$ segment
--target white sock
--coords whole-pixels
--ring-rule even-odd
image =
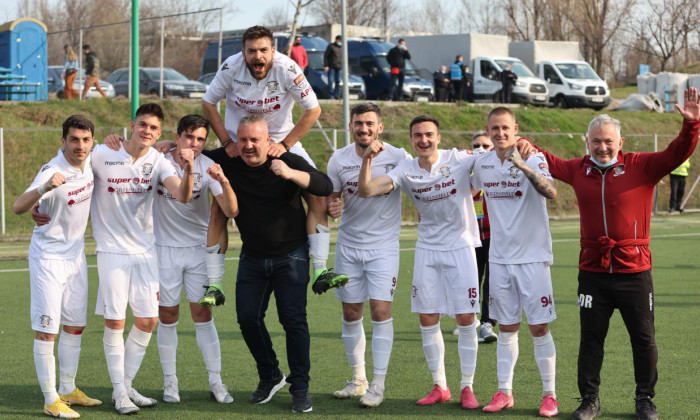
[[[209,381],[210,385],[218,383],[222,383],[221,374],[221,367],[222,363],[220,345],[217,331],[213,319],[206,322],[195,322],[197,344],[202,354],[209,376]]]
[[[497,367],[498,389],[512,391],[512,386],[514,367],[517,361],[519,352],[518,339],[518,332],[514,332],[510,333],[506,332],[499,332],[497,343]]]
[[[124,383],[127,389],[132,388],[132,382],[138,372],[144,357],[152,334],[140,330],[134,325],[131,329],[125,343],[124,364]]]
[[[206,255],[207,275],[209,284],[222,284],[222,279],[224,275],[225,254],[219,254],[221,247],[218,243],[214,245],[206,248]]]
[[[428,366],[433,378],[434,383],[443,389],[447,389],[447,385],[444,362],[444,355],[445,351],[443,335],[440,329],[439,321],[436,325],[425,327],[420,325],[422,339],[423,349]]]
[[[33,352],[36,371],[39,384],[45,399],[45,404],[50,406],[58,397],[55,386],[56,378],[55,370],[54,341],[44,341],[35,339]]]
[[[342,320],[342,339],[348,360],[353,370],[353,379],[362,380],[366,380],[365,360],[366,340],[363,324],[363,317],[359,320],[350,322]]]
[[[58,355],[60,372],[59,379],[59,392],[64,395],[72,393],[75,389],[75,381],[80,357],[82,334],[72,334],[62,331],[60,337],[58,348]]]
[[[386,375],[387,372],[393,345],[393,337],[394,333],[393,326],[393,317],[387,320],[378,322],[372,321],[373,326],[372,341],[372,352],[374,368],[374,376],[379,375]]]
[[[103,339],[103,343],[107,367],[113,387],[115,391],[121,391],[125,390],[124,385],[124,358],[125,350],[123,334],[125,330],[121,329],[116,330],[105,327]]]
[[[176,355],[178,344],[177,328],[178,322],[171,324],[166,324],[159,320],[159,324],[157,332],[157,343],[165,384],[176,381]]]
[[[329,254],[330,238],[330,229],[327,227],[317,223],[316,228],[317,233],[308,235],[309,247],[310,255],[312,259],[313,268],[314,270],[326,268]]]
[[[541,375],[543,386],[543,395],[550,394],[555,395],[555,378],[556,356],[556,351],[551,332],[548,333],[540,337],[533,337],[534,347],[534,355]]]
[[[477,358],[478,342],[478,338],[476,330],[476,322],[475,322],[468,326],[458,326],[459,333],[458,338],[458,349],[460,360],[462,376],[460,388],[460,391],[467,387],[472,387],[474,378]]]

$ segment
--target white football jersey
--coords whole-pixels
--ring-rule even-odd
[[[247,67],[243,54],[240,52],[226,59],[212,81],[203,99],[213,105],[226,97],[225,127],[232,139],[236,140],[238,123],[243,116],[250,114],[260,114],[264,116],[273,142],[281,142],[293,128],[292,111],[295,100],[306,110],[319,106],[316,95],[298,65],[287,56],[276,51],[274,54],[273,63],[267,76],[260,80],[254,78]]]
[[[46,259],[74,259],[84,251],[84,236],[90,209],[90,204],[94,186],[93,174],[90,155],[86,160],[82,171],[72,166],[65,158],[63,151],[59,150],[57,155],[42,168],[26,191],[34,190],[49,180],[56,173],[60,173],[66,177],[66,183],[44,194],[39,202],[39,213],[45,214],[52,217],[48,224],[34,228],[29,251],[30,255]]]
[[[173,247],[190,247],[204,244],[206,240],[210,213],[209,190],[215,196],[222,194],[222,188],[219,182],[213,179],[206,171],[214,162],[209,158],[200,154],[195,160],[192,174],[194,183],[192,198],[189,203],[179,203],[164,186],[161,180],[157,182],[157,195],[155,205],[155,228],[156,244]],[[173,159],[171,152],[167,152],[165,156],[175,168],[179,177],[184,174],[184,170]]]
[[[390,194],[369,198],[360,198],[358,191],[359,173],[363,158],[357,154],[354,143],[335,151],[328,162],[327,173],[333,184],[333,192],[341,192],[344,202],[340,225],[338,231],[337,242],[359,249],[378,249],[398,246],[398,241],[401,223],[401,193],[399,189],[395,189]],[[376,156],[372,162],[372,176],[385,175],[397,166],[399,162],[412,159],[411,155],[404,151],[384,142],[386,149]]]
[[[92,224],[98,252],[106,252],[122,254],[138,254],[147,252],[155,245],[153,222],[153,206],[158,183],[172,176],[177,177],[177,172],[171,163],[160,153],[150,147],[145,155],[133,162],[132,156],[121,147],[119,151],[114,151],[103,145],[97,145],[92,152],[92,159],[95,182],[94,198],[92,202]]]
[[[433,165],[430,172],[419,167],[418,158],[408,161],[403,161],[387,175],[392,179],[395,189],[402,188],[411,199],[419,212],[421,219],[418,226],[418,234],[417,247],[433,250],[452,250],[468,246],[473,247],[481,246],[477,222],[470,189],[470,175],[475,157],[469,152],[452,149],[438,151],[439,155],[438,159]]]
[[[552,264],[553,258],[551,237],[545,197],[538,193],[524,174],[510,162],[505,160],[502,164],[495,151],[477,156],[472,182],[475,189],[482,189],[488,206],[491,234],[491,240],[489,252],[489,261],[501,264],[519,264],[541,262]],[[528,157],[527,165],[548,179],[552,179],[547,163],[542,152]]]

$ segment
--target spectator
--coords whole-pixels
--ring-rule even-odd
[[[308,57],[305,48],[301,43],[301,36],[296,36],[292,45],[290,54],[290,58],[298,64],[302,71],[304,71],[308,65]]]
[[[327,73],[328,79],[328,91],[330,99],[340,99],[340,72],[342,68],[342,53],[341,49],[342,45],[342,38],[339,34],[335,39],[335,43],[329,44],[324,54],[324,68]]]
[[[463,65],[462,63],[463,59],[463,55],[457,55],[455,61],[450,68],[450,78],[454,92],[452,100],[455,101],[462,100],[463,92],[464,88],[463,71]]]
[[[473,75],[471,74],[469,66],[465,64],[463,72],[464,90],[464,99],[468,102],[473,102]]]
[[[87,93],[92,85],[94,85],[103,98],[107,96],[101,87],[99,81],[99,59],[95,53],[90,49],[90,45],[86,44],[82,48],[86,56],[86,65],[85,67],[86,77],[82,94],[82,100],[86,100]]]
[[[403,87],[405,75],[405,62],[411,58],[411,56],[407,49],[405,39],[399,39],[398,44],[387,53],[387,60],[391,68],[391,84],[390,99],[395,101],[403,99]]]
[[[65,54],[64,61],[64,72],[61,76],[64,80],[63,98],[68,99],[79,98],[79,93],[73,86],[77,73],[79,65],[78,60],[78,56],[69,44],[65,44],[64,49]]]
[[[502,85],[501,96],[501,103],[511,103],[511,97],[513,86],[517,79],[517,75],[511,71],[511,65],[506,63],[506,68],[500,73]]]
[[[447,72],[446,66],[442,65],[439,71],[434,72],[433,76],[434,78],[434,84],[436,95],[435,100],[438,102],[445,102],[447,101],[450,89],[450,80],[449,76]]]
[[[669,208],[668,213],[672,212],[676,210],[683,214],[682,201],[685,189],[686,181],[690,165],[689,158],[680,166],[670,173],[670,186],[671,190],[670,193]]]

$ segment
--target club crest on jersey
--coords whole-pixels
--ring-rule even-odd
[[[42,315],[40,318],[40,323],[43,328],[44,328],[48,327],[51,321],[51,319],[50,317],[46,315]]]
[[[511,167],[509,171],[509,175],[513,178],[517,178],[519,175],[520,169],[514,166],[512,167]]]
[[[625,173],[624,168],[623,166],[616,166],[614,171],[613,176],[616,177]]]
[[[392,164],[387,164],[386,163],[385,168],[386,173],[388,173],[395,168],[396,165]]]
[[[444,177],[449,177],[451,174],[449,166],[444,166],[440,168],[439,171]]]
[[[153,165],[149,163],[147,163],[142,166],[141,171],[144,176],[147,176],[151,174],[153,167]]]
[[[267,89],[269,93],[273,93],[279,90],[279,83],[276,81],[272,81],[267,83]]]
[[[194,184],[199,184],[201,179],[201,174],[199,173],[193,173],[192,176],[193,176],[193,180]]]

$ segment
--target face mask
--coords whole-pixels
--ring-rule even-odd
[[[618,162],[617,156],[612,159],[606,163],[601,163],[591,156],[590,157],[591,161],[596,165],[599,167],[603,168],[607,168],[617,163],[617,160]]]
[[[473,148],[473,152],[474,154],[478,154],[486,152],[486,151],[483,147],[479,146],[480,147]]]
[[[338,46],[342,46],[342,42],[336,42],[337,47]]]

